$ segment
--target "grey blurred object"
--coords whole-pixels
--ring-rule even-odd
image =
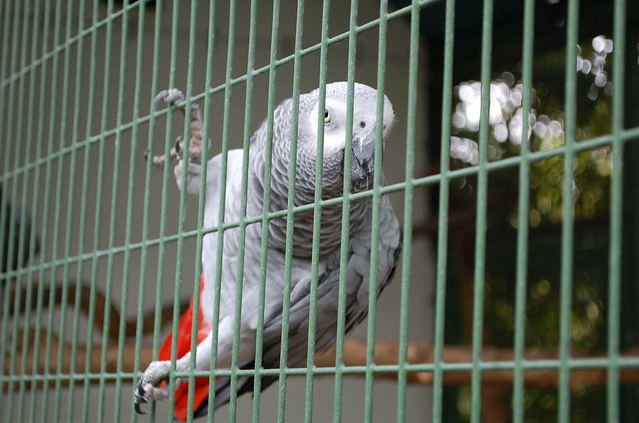
[[[29,260],[37,256],[40,251],[40,241],[37,235],[35,237],[35,245],[32,251],[31,245],[32,235],[31,237],[32,226],[31,217],[23,211],[21,207],[12,204],[4,199],[2,187],[0,185],[0,206],[4,211],[4,216],[1,211],[0,214],[3,218],[0,228],[1,237],[0,242],[2,255],[0,258],[0,272],[5,272],[15,270],[26,265]],[[24,245],[20,251],[21,225],[24,225]],[[33,251],[33,257],[29,256]]]

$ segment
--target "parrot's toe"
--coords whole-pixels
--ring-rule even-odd
[[[185,101],[184,95],[179,89],[171,88],[173,89],[164,90],[160,91],[156,96],[153,101],[154,106],[157,108],[159,104],[163,102],[167,104],[176,105]]]
[[[168,387],[157,387],[160,383],[168,379],[170,367],[170,361],[157,361],[150,364],[138,382],[135,392],[135,396],[134,400],[135,404],[135,409],[138,414],[143,414],[139,404],[147,403],[152,401],[163,400],[169,397]]]

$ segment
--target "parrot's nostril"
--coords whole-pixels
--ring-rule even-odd
[[[365,121],[361,121],[360,123],[360,127],[363,128],[367,127],[366,126],[366,125]]]

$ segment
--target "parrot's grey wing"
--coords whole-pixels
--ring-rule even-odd
[[[349,244],[349,258],[347,270],[346,324],[345,329],[347,334],[366,317],[368,304],[371,242],[371,213],[367,213],[367,220],[359,231],[354,232],[351,236]],[[336,341],[339,286],[339,250],[321,260],[318,276],[318,285],[316,307],[315,352],[321,352],[330,348]],[[305,362],[307,355],[309,322],[311,275],[308,270],[302,275],[299,269],[293,271],[292,280],[297,281],[292,290],[289,318],[288,353],[287,360],[288,366],[297,366]],[[392,278],[401,253],[401,237],[398,222],[387,197],[383,196],[380,203],[378,274],[377,296]],[[278,368],[280,362],[282,314],[278,313],[275,317],[265,323],[263,333],[263,348],[262,367],[267,368]],[[248,376],[238,378],[238,394],[254,390],[253,378]],[[264,376],[261,381],[261,391],[278,380],[278,376]],[[220,395],[220,400],[228,394],[228,388],[215,393]],[[243,368],[253,368],[254,363],[249,363]],[[217,387],[221,387],[219,380]]]
[[[368,311],[370,260],[371,239],[370,224],[366,224],[367,229],[354,234],[351,244],[354,251],[349,260],[347,277],[348,283],[347,291],[348,297],[352,302],[347,303],[346,314],[346,334],[366,318]],[[378,226],[379,230],[377,274],[378,283],[376,294],[378,297],[392,279],[400,258],[402,237],[398,221],[387,196],[382,196],[380,200],[380,210]]]
[[[345,332],[349,332],[367,316],[370,284],[370,268],[372,213],[372,201],[369,201],[369,210],[360,229],[352,233],[349,242],[349,255],[346,278],[346,305]],[[315,352],[321,352],[330,348],[336,341],[339,286],[339,249],[324,259],[326,270],[318,275],[318,286],[316,312],[316,325]],[[387,196],[382,196],[380,203],[380,210],[377,272],[377,297],[391,280],[398,262],[401,250],[401,236],[397,219]],[[297,366],[306,360],[309,323],[310,295],[310,274],[307,282],[303,285],[297,284],[292,293],[289,326],[288,355],[288,366]],[[268,362],[276,366],[279,359],[281,318],[264,326],[264,367],[268,367]],[[269,349],[270,344],[275,345]]]

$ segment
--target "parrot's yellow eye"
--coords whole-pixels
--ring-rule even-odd
[[[329,123],[331,120],[331,116],[329,112],[327,111],[329,110],[325,110],[324,118],[324,122],[327,123]]]

